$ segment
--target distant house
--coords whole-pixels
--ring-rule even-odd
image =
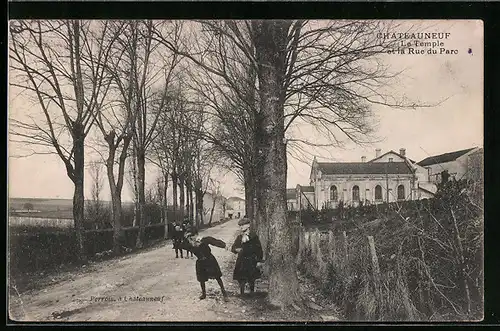
[[[225,217],[230,218],[240,218],[244,217],[245,213],[245,200],[241,198],[237,197],[230,197],[229,199],[228,197],[226,204]]]
[[[449,179],[466,179],[468,175],[470,155],[474,158],[474,153],[479,151],[480,149],[476,147],[428,157],[419,162],[418,165],[425,168],[428,173],[429,181],[433,183],[439,183],[443,180],[443,176],[448,176]]]
[[[474,181],[484,183],[484,152],[483,148],[478,148],[478,149],[469,154],[467,179]]]
[[[291,211],[296,210],[298,210],[297,197],[297,190],[294,188],[288,188],[286,192],[287,202],[287,210]]]
[[[306,209],[310,208],[313,209],[317,208],[315,191],[315,187],[313,186],[305,186],[297,185],[296,190],[296,194],[297,204],[298,208],[302,209]]]

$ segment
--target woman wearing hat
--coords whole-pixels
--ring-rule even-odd
[[[241,232],[237,237],[232,246],[231,251],[236,254],[238,254],[233,275],[233,279],[239,282],[240,288],[240,294],[244,296],[245,286],[247,282],[250,288],[250,292],[253,293],[255,288],[255,280],[260,278],[261,274],[257,264],[262,261],[263,255],[262,247],[259,239],[255,232],[250,229],[250,221],[248,218],[244,218],[238,222]]]
[[[197,258],[196,263],[196,273],[197,279],[200,283],[202,291],[201,300],[206,298],[206,290],[205,283],[210,279],[215,279],[219,285],[225,301],[227,301],[227,295],[221,278],[222,274],[218,263],[211,251],[209,245],[215,246],[221,248],[226,248],[226,244],[222,241],[209,236],[205,237],[201,237],[199,236],[195,238],[188,232],[185,236],[188,248]]]

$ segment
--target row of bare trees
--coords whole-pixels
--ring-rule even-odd
[[[12,78],[11,85],[33,93],[42,110],[42,117],[14,121],[12,127],[16,135],[32,143],[41,143],[57,153],[66,166],[68,175],[75,185],[74,214],[76,228],[80,230],[83,211],[83,172],[85,139],[94,125],[98,127],[107,148],[106,166],[112,196],[115,248],[119,250],[121,199],[126,162],[131,144],[131,158],[140,230],[136,245],[141,248],[144,238],[145,173],[146,160],[156,164],[161,171],[158,185],[166,217],[168,178],[172,183],[174,207],[191,217],[195,214],[197,224],[203,223],[203,196],[214,181],[210,177],[211,167],[221,161],[244,182],[247,214],[251,217],[263,243],[270,278],[269,297],[271,303],[284,307],[300,302],[294,252],[290,250],[294,239],[286,215],[287,156],[302,157],[310,147],[339,147],[346,139],[359,143],[369,142],[372,129],[371,104],[379,104],[395,107],[408,107],[387,91],[387,83],[397,74],[389,72],[379,58],[391,46],[391,41],[377,38],[377,33],[392,29],[390,22],[350,21],[257,21],[207,21],[193,22],[115,21],[12,22],[10,56],[13,70],[21,76]],[[306,136],[299,128],[310,130]],[[83,253],[81,233],[78,240]]]
[[[173,52],[185,57],[196,70],[191,71],[190,86],[206,104],[203,110],[212,120],[210,129],[201,133],[218,154],[225,158],[230,169],[238,175],[245,187],[246,213],[252,217],[263,244],[270,276],[269,297],[271,304],[287,306],[299,302],[298,282],[292,249],[293,235],[286,217],[286,195],[287,156],[304,155],[307,147],[339,147],[346,138],[359,144],[370,141],[373,125],[370,104],[381,104],[396,107],[412,106],[400,102],[394,97],[386,93],[385,84],[396,76],[385,67],[378,57],[392,46],[390,41],[378,39],[375,34],[391,28],[390,23],[367,21],[200,21],[186,41],[175,45],[162,35],[156,37]],[[308,135],[297,131],[297,127],[306,127],[311,131]]]

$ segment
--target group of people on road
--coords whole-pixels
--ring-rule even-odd
[[[210,236],[196,236],[192,228],[185,222],[182,224],[176,224],[175,227],[173,237],[175,253],[177,259],[179,250],[182,259],[183,255],[183,248],[188,253],[194,254],[197,258],[195,267],[197,279],[200,284],[202,292],[200,299],[206,299],[206,282],[210,279],[215,279],[219,284],[224,300],[227,301],[227,294],[222,279],[222,273],[217,260],[211,252],[210,245],[221,248],[228,248],[225,242]],[[251,225],[251,221],[246,216],[238,221],[240,230],[233,243],[231,250],[237,257],[233,274],[233,279],[239,283],[240,295],[244,296],[247,283],[251,294],[255,291],[255,281],[261,277],[261,272],[260,268],[262,264],[263,254],[261,243],[257,235]]]
[[[193,254],[189,249],[189,245],[186,234],[190,234],[188,235],[191,236],[195,234],[195,230],[187,218],[181,223],[179,222],[174,224],[173,234],[172,239],[173,237],[173,249],[175,250],[176,258],[179,258],[179,252],[182,259],[183,257],[183,250],[186,250],[186,258],[189,258],[190,253],[192,258]]]

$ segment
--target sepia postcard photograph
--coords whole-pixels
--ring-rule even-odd
[[[8,61],[8,174],[7,297],[9,320],[15,322],[440,322],[471,322],[484,320],[484,283],[483,20],[30,20],[9,20]]]

